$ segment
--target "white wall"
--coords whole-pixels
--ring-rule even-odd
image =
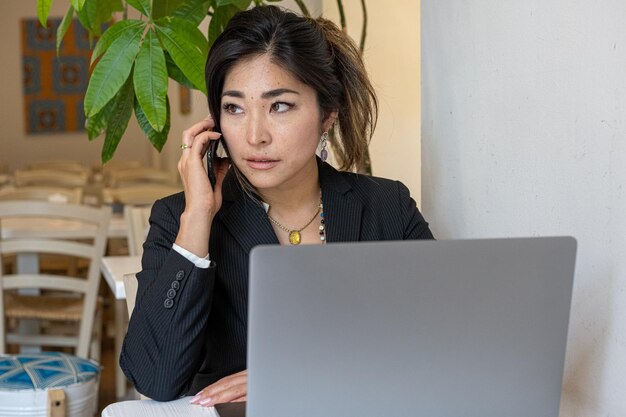
[[[626,106],[626,3],[621,0],[586,1],[578,0],[536,0],[518,1],[472,0],[456,1],[428,0],[422,1],[422,74],[423,208],[439,238],[563,234],[576,236],[579,246],[564,385],[564,401],[560,416],[626,416]]]
[[[2,98],[0,102],[0,163],[11,169],[24,166],[27,162],[49,159],[68,159],[89,164],[99,161],[103,141],[103,137],[89,143],[85,132],[75,133],[62,133],[26,135],[25,128],[22,74],[21,18],[36,18],[35,2],[18,0],[2,0],[0,17],[0,56],[2,60],[0,67],[0,78],[2,82]],[[117,159],[136,159],[149,163],[151,158],[150,146],[133,118],[129,128],[118,149]],[[69,1],[57,0],[52,3],[50,17],[64,17]]]
[[[367,4],[369,15],[364,59],[379,99],[380,109],[378,125],[370,146],[370,151],[374,175],[401,180],[408,186],[419,205],[421,190],[420,151],[420,69],[419,27],[420,5],[418,0],[397,0],[391,1],[369,0]],[[343,0],[349,34],[359,43],[361,34],[362,18],[360,0]],[[323,15],[339,24],[339,18],[336,0],[323,0]]]

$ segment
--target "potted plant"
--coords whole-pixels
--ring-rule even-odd
[[[101,157],[103,164],[112,158],[134,112],[140,127],[153,146],[160,151],[167,140],[170,126],[170,109],[168,97],[168,83],[170,78],[186,87],[199,90],[206,94],[203,69],[209,48],[234,14],[242,10],[282,0],[69,0],[68,9],[57,30],[56,42],[57,52],[75,15],[91,37],[97,38],[91,59],[91,73],[84,102],[88,139],[93,140],[104,133],[105,137]],[[45,28],[52,0],[37,0],[37,13],[40,22]],[[362,51],[365,39],[367,20],[365,0],[361,0],[364,20],[360,46]],[[341,0],[337,0],[342,28],[346,30],[346,21]],[[208,15],[210,19],[207,36],[197,27]],[[302,14],[309,16],[309,12],[303,0],[295,0]],[[139,18],[129,18],[128,7],[138,11]],[[366,164],[358,170],[370,173],[368,154]]]

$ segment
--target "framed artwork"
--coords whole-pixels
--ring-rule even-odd
[[[29,134],[84,131],[85,127],[85,119],[83,102],[88,83],[91,52],[89,35],[77,21],[72,22],[63,41],[58,57],[56,51],[56,31],[62,19],[48,19],[48,28],[43,28],[37,18],[23,19],[21,23],[22,35],[22,59],[25,131]]]

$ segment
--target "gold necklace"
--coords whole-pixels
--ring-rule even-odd
[[[301,243],[301,236],[300,232],[305,229],[313,222],[320,212],[321,208],[321,202],[317,209],[315,213],[309,221],[303,226],[298,229],[291,229],[283,225],[269,215],[269,211],[267,214],[268,219],[275,225],[289,234],[289,242],[293,245],[297,245]]]

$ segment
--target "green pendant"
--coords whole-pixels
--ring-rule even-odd
[[[295,230],[289,232],[289,240],[290,244],[295,245],[297,245],[301,243],[301,236],[299,231],[295,231]]]

